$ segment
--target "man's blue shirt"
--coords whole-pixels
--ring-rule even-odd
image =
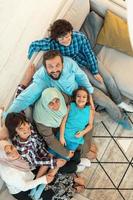
[[[63,57],[63,70],[61,75],[59,79],[58,80],[54,80],[48,75],[44,66],[43,66],[37,71],[33,77],[33,82],[15,99],[5,114],[13,112],[19,112],[23,110],[24,110],[31,105],[41,96],[42,92],[45,88],[51,87],[55,87],[64,93],[71,96],[73,91],[79,87],[79,86],[83,86],[84,87],[88,90],[90,94],[92,94],[94,89],[93,88],[89,81],[85,72],[80,69],[75,61],[68,57]]]

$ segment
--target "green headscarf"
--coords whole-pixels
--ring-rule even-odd
[[[33,117],[35,121],[49,127],[55,128],[59,127],[63,118],[66,114],[67,113],[67,109],[63,95],[55,88],[48,88],[43,91],[41,96],[40,98],[35,104],[33,112]],[[54,98],[58,98],[60,101],[60,107],[58,111],[51,110],[48,106],[48,105]]]

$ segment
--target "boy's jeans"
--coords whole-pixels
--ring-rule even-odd
[[[122,114],[117,104],[119,104],[122,102],[122,98],[118,88],[110,72],[99,62],[99,67],[98,65],[100,75],[101,75],[104,81],[104,84],[101,83],[97,81],[93,75],[90,72],[87,68],[83,68],[81,69],[85,72],[94,88],[93,98],[95,103],[98,105],[102,106],[107,112],[113,120],[117,121],[122,118]]]

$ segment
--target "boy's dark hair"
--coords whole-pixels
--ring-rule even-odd
[[[72,101],[75,102],[76,102],[76,96],[78,91],[81,90],[85,91],[87,94],[87,101],[86,105],[90,105],[90,96],[88,90],[84,87],[81,87],[77,88],[77,89],[73,91],[72,96]]]
[[[50,34],[50,37],[55,40],[57,40],[59,38],[64,36],[68,33],[73,31],[73,27],[72,27],[71,23],[64,19],[59,19],[57,20],[51,25],[49,30]]]
[[[46,61],[54,58],[57,56],[58,56],[62,59],[61,60],[63,64],[63,57],[60,52],[61,51],[55,50],[51,50],[47,51],[45,54],[44,52],[43,59],[43,64],[46,68]]]
[[[5,121],[5,125],[9,132],[9,136],[11,140],[12,140],[15,135],[17,134],[16,132],[16,128],[25,122],[27,122],[27,120],[24,114],[20,113],[9,113],[6,118]]]

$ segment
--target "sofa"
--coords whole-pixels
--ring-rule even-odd
[[[122,1],[114,0],[90,0],[90,4],[88,0],[70,0],[66,2],[60,0],[58,7],[55,0],[54,3],[56,4],[51,9],[55,9],[54,12],[54,16],[51,16],[48,12],[48,17],[42,27],[45,27],[45,31],[40,34],[40,38],[47,35],[47,29],[51,23],[55,20],[60,18],[64,18],[71,22],[75,30],[80,30],[84,32],[90,40],[92,47],[103,66],[107,68],[110,72],[114,78],[120,91],[123,96],[129,98],[127,99],[133,100],[133,81],[132,77],[133,71],[133,57],[120,49],[112,48],[107,45],[109,44],[99,44],[97,40],[99,34],[104,24],[104,17],[106,17],[106,12],[108,9],[125,20],[126,20],[127,16],[126,11],[126,3]],[[28,65],[32,62],[37,66],[37,68],[41,65],[42,61],[42,56],[43,52],[39,52],[38,54],[34,55],[33,59],[29,62],[27,59],[23,64],[24,65],[26,63],[25,71]],[[13,198],[3,190],[3,185],[2,181],[0,179],[0,189],[2,188],[0,192],[0,200],[9,199]],[[17,87],[17,83],[22,79],[23,74],[21,74],[14,85],[13,91],[15,91],[15,87]],[[13,96],[13,92],[8,96],[8,100],[5,105],[7,107],[9,103]],[[37,35],[36,34],[34,38],[30,37],[31,41],[28,39],[26,47],[32,41],[37,39]],[[23,65],[18,71],[22,70]],[[49,0],[49,5],[51,2]],[[26,51],[25,56],[26,58]],[[48,4],[47,7],[48,9]],[[45,11],[45,6],[44,9]],[[37,28],[37,23],[36,26]]]
[[[110,35],[109,31],[104,29],[105,32],[106,30],[106,35],[108,35],[109,39],[104,39],[107,41],[102,41],[104,44],[101,49],[97,56],[105,67],[108,69],[114,78],[120,91],[122,95],[130,99],[131,100],[133,100],[133,81],[132,77],[133,71],[133,55],[129,37],[127,23],[126,24],[127,16],[126,2],[122,1],[114,0],[105,0],[107,1],[101,0],[92,0],[90,1],[91,5],[91,9],[95,11],[98,15],[103,16],[106,20],[107,15],[105,16],[107,10],[109,10],[113,12],[114,18],[109,18],[111,19],[109,23],[110,29],[120,31],[117,33],[112,33],[112,31]],[[110,44],[108,40],[110,40],[110,42],[112,37],[113,42],[111,43],[115,43],[114,45]],[[117,15],[121,17],[118,20]],[[115,26],[114,27],[115,21],[116,20],[117,20]],[[123,33],[124,37],[121,37]],[[117,44],[122,43],[118,46]],[[123,44],[123,46],[121,49],[122,44]],[[97,37],[99,36],[97,33]],[[103,36],[106,38],[105,35]],[[127,47],[128,45],[129,49]]]
[[[73,5],[63,17],[64,18],[71,22],[75,30],[80,30],[86,34],[91,43],[93,49],[96,54],[98,59],[103,66],[111,73],[120,91],[123,96],[133,101],[133,81],[132,77],[133,69],[133,55],[129,35],[128,33],[124,33],[128,31],[127,24],[127,15],[126,2],[122,1],[114,0],[90,0],[90,8],[84,12],[84,18],[80,18],[83,16],[82,12],[76,16],[77,11],[78,13],[79,5],[75,8],[75,2],[79,1],[74,1]],[[106,31],[106,35],[109,35],[106,43],[104,40],[103,44],[99,44],[98,38],[101,30],[104,25],[104,17],[106,18],[107,10],[111,11],[114,16],[113,22],[109,24],[111,30],[114,23],[114,21],[118,19],[116,22],[116,25],[113,30],[117,29],[117,33],[112,34],[112,32]],[[37,56],[33,61],[37,68],[41,65],[42,61],[42,56],[43,52],[39,52]],[[107,42],[112,40],[113,45]],[[120,45],[117,46],[118,37]],[[118,31],[123,32],[123,37]],[[122,30],[121,27],[124,22],[124,27]],[[117,26],[120,19],[121,23]]]

